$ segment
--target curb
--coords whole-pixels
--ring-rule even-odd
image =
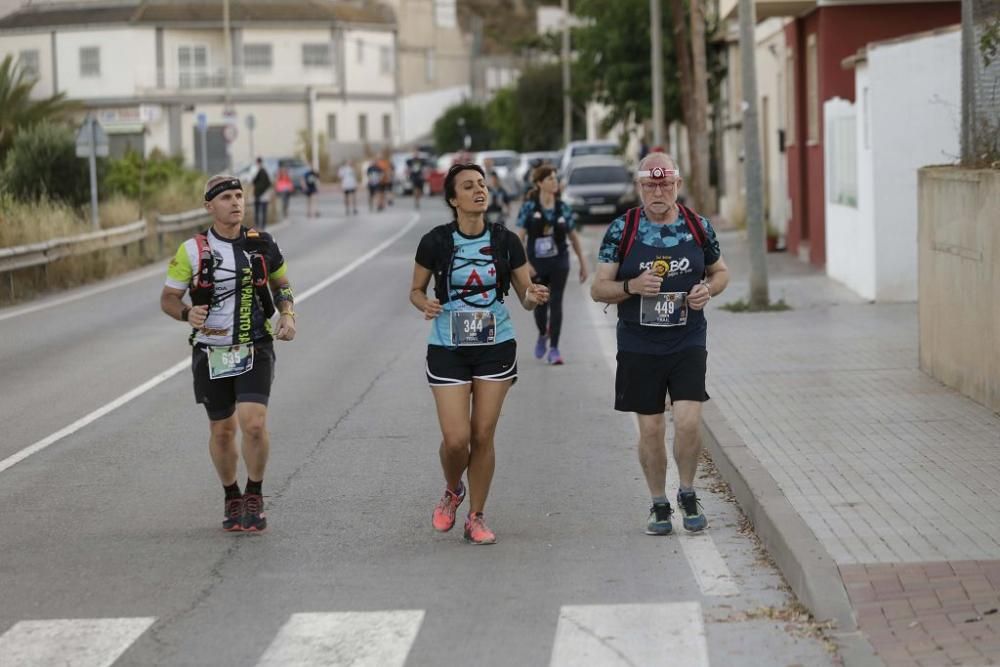
[[[830,634],[838,645],[845,667],[880,667],[884,664],[858,628],[855,616],[837,566],[808,526],[784,495],[771,475],[733,429],[729,426],[721,412],[712,402],[704,403],[702,438],[720,474],[729,485],[741,508],[752,522],[754,530],[799,599],[818,620],[835,620],[837,631]]]

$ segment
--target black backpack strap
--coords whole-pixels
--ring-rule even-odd
[[[704,248],[707,242],[706,232],[700,221],[700,216],[692,210],[678,203],[678,207],[688,227],[700,248]]]
[[[432,228],[431,237],[434,243],[434,267],[432,271],[435,281],[434,288],[435,296],[442,305],[449,300],[450,276],[454,250],[453,231],[454,223],[448,223]]]
[[[493,223],[490,230],[494,261],[497,272],[497,284],[496,288],[497,300],[502,303],[509,292],[511,281],[510,242],[512,234],[503,223]]]
[[[625,222],[622,235],[619,242],[618,259],[619,264],[623,263],[626,257],[634,244],[638,229],[641,215],[641,208],[635,207],[628,210],[625,215]]]

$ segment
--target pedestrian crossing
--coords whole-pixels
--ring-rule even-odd
[[[697,601],[660,604],[569,605],[559,608],[549,667],[567,667],[579,665],[619,666],[681,664],[687,667],[709,667],[708,654],[701,606]],[[404,667],[425,617],[424,609],[358,612],[293,613],[258,660],[257,667]],[[18,622],[0,636],[0,665],[11,667],[109,667],[157,621],[154,617],[27,620]],[[196,663],[199,656],[185,656]]]

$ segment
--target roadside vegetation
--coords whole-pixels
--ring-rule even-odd
[[[31,99],[34,83],[8,57],[0,62],[0,249],[26,245],[85,234],[94,230],[90,214],[90,179],[87,161],[75,155],[75,129],[82,115],[82,108],[58,95],[45,99]],[[203,176],[184,167],[181,159],[155,152],[147,157],[132,152],[120,159],[98,159],[99,221],[102,230],[165,214],[191,210],[200,199]],[[109,277],[157,259],[154,244],[133,244],[128,247],[105,250],[0,274],[0,305],[22,300],[52,289],[71,287]]]

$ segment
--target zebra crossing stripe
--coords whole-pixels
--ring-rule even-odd
[[[110,667],[128,647],[155,622],[156,618],[134,617],[130,618],[105,618],[34,620],[20,621],[0,637],[0,664],[7,667]]]
[[[583,665],[600,665],[604,667],[620,667],[640,665],[683,665],[687,667],[708,667],[709,663],[701,605],[696,602],[664,604],[640,604],[565,606],[561,608],[549,667],[567,667]]]
[[[258,662],[258,667],[343,667],[403,667],[424,618],[424,610],[394,610],[373,612],[297,613],[290,617]]]

